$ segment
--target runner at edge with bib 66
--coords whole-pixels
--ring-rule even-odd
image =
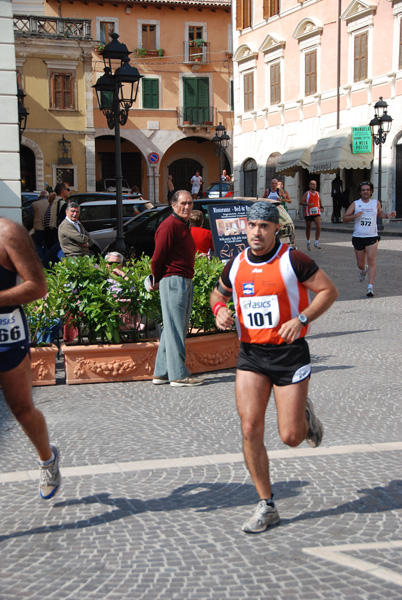
[[[377,224],[377,218],[393,218],[397,216],[395,211],[388,214],[383,211],[379,201],[371,197],[374,191],[373,183],[365,181],[360,184],[358,188],[358,192],[362,198],[353,202],[346,211],[343,217],[343,223],[354,222],[354,228],[352,242],[354,248],[357,265],[359,269],[359,281],[363,282],[367,273],[369,281],[366,296],[369,297],[374,297],[374,292],[373,288],[376,272],[376,257],[379,239]]]
[[[0,383],[6,402],[25,433],[37,450],[40,473],[39,491],[42,499],[49,499],[57,493],[61,479],[59,468],[59,451],[56,445],[49,443],[47,425],[43,414],[34,406],[32,398],[32,385],[29,332],[26,317],[21,305],[45,296],[47,289],[43,268],[29,235],[25,228],[5,218],[0,218]]]
[[[323,426],[315,414],[313,404],[307,396],[311,367],[309,348],[305,339],[310,323],[324,313],[339,296],[335,285],[310,257],[278,241],[280,227],[278,208],[266,202],[256,202],[249,209],[247,215],[247,238],[249,247],[226,264],[216,287],[211,294],[210,303],[219,329],[231,329],[234,322],[232,312],[226,305],[233,295],[236,325],[241,342],[236,371],[236,403],[241,422],[244,457],[260,500],[253,514],[243,525],[242,530],[247,533],[259,533],[280,522],[280,518],[272,494],[267,453],[264,443],[265,414],[270,394],[273,388],[277,412],[279,434],[284,443],[292,447],[298,446],[304,439],[312,447],[320,446],[323,435]],[[316,295],[309,303],[309,290]]]

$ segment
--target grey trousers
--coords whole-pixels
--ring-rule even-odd
[[[174,275],[161,279],[159,286],[163,323],[163,328],[155,363],[154,375],[158,377],[167,377],[171,381],[185,378],[190,374],[185,364],[186,355],[185,346],[185,340],[188,328],[193,302],[193,280]]]

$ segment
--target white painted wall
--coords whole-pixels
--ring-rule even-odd
[[[19,139],[18,114],[16,72],[12,8],[10,0],[0,0],[0,215],[21,223],[21,213]]]

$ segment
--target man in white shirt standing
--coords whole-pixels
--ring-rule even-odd
[[[192,189],[191,192],[193,199],[196,199],[199,195],[200,189],[203,182],[202,178],[199,171],[197,171],[195,175],[191,178]]]

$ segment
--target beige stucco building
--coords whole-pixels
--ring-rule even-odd
[[[297,214],[298,201],[307,187],[309,178],[317,179],[326,209],[324,219],[330,220],[332,211],[331,184],[337,171],[341,176],[346,197],[351,201],[355,198],[358,182],[370,178],[376,187],[378,179],[378,148],[373,145],[372,152],[354,154],[352,150],[352,127],[366,127],[374,116],[374,104],[381,96],[388,103],[388,112],[393,118],[392,129],[382,147],[382,199],[386,212],[395,208],[402,217],[402,103],[402,59],[401,44],[402,2],[398,0],[304,0],[265,0],[259,4],[247,0],[236,0],[234,14],[234,79],[235,83],[234,136],[235,192],[247,195],[263,193],[273,175],[278,174],[285,178],[285,186],[292,199],[293,217]]]

